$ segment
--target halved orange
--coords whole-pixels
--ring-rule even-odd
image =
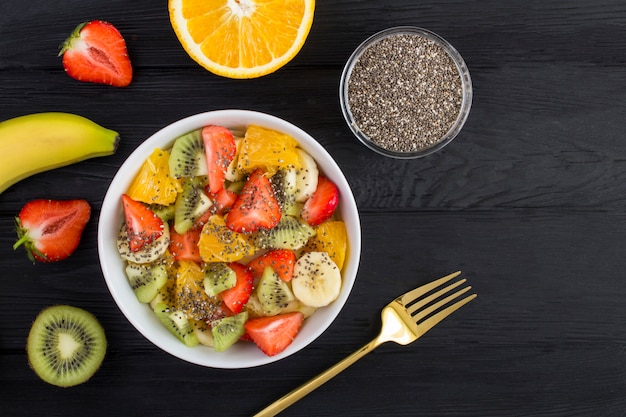
[[[171,24],[185,51],[198,63],[215,74],[231,78],[255,78],[271,73],[288,63],[300,50],[304,44],[312,24],[316,0],[169,0],[168,6]]]

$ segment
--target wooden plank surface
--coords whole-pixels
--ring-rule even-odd
[[[416,285],[461,268],[480,297],[411,347],[385,345],[285,412],[286,416],[626,416],[626,388],[626,227],[626,148],[623,144],[626,95],[626,5],[618,0],[532,1],[347,1],[318,2],[314,24],[304,48],[292,62],[274,74],[255,80],[231,80],[213,76],[196,65],[182,50],[169,24],[166,1],[6,0],[0,3],[0,120],[38,111],[65,111],[81,114],[120,132],[123,141],[115,156],[91,160],[28,178],[0,195],[0,304],[5,307],[0,317],[0,409],[8,416],[160,415],[169,416],[248,416],[363,345],[378,332],[380,308],[390,299]],[[308,348],[289,359],[264,367],[240,370],[209,369],[182,362],[155,348],[128,323],[109,295],[99,266],[96,244],[97,217],[105,191],[120,164],[144,139],[176,119],[200,112],[225,108],[246,108],[281,116],[315,136],[338,162],[352,186],[361,215],[364,242],[360,272],[349,302],[333,325]],[[401,161],[379,157],[356,142],[342,119],[338,97],[339,78],[345,61],[360,42],[381,28],[414,24],[440,33],[458,49],[468,63],[474,87],[474,105],[462,134],[441,152],[421,160]],[[47,386],[28,367],[24,347],[30,323],[44,306],[67,302],[90,310],[102,321],[110,342],[103,368],[88,383],[68,390]],[[13,252],[14,217],[27,200],[42,198],[87,198],[95,212],[76,253],[66,262],[32,265],[21,251]],[[57,48],[77,23],[91,19],[110,20],[125,34],[137,76],[127,90],[79,83],[64,75]]]

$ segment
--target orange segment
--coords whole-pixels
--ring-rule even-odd
[[[206,294],[203,283],[204,279],[204,273],[199,265],[193,262],[187,261],[180,261],[176,275],[175,290],[175,295],[176,307],[185,312],[189,318],[200,320],[205,320],[214,316],[220,308],[221,302],[216,298]]]
[[[182,191],[182,187],[179,181],[170,175],[169,166],[169,152],[157,148],[153,152],[142,165],[138,173],[133,180],[127,192],[132,199],[149,204],[169,205],[175,202],[177,194]]]
[[[254,78],[274,72],[292,59],[302,48],[312,25],[315,5],[315,0],[170,0],[168,5],[171,24],[185,51],[197,62],[208,70],[218,75],[233,78]]]
[[[342,269],[345,259],[345,255],[348,243],[347,240],[347,230],[344,222],[340,221],[329,221],[319,225],[316,229],[316,235],[310,239],[305,248],[306,251],[316,251],[327,252],[339,268]]]
[[[224,218],[218,215],[212,215],[203,227],[198,244],[201,256],[204,262],[232,262],[237,261],[247,256],[254,254],[255,250],[254,246],[250,244],[248,237],[242,234],[232,231],[226,227]]]
[[[294,138],[286,134],[252,125],[247,129],[239,151],[237,169],[243,171],[250,172],[258,168],[262,168],[272,176],[278,168],[285,168],[290,167],[301,168],[301,163],[296,148],[298,144]]]

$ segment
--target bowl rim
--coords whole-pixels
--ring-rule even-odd
[[[128,321],[147,339],[156,346],[179,359],[202,366],[226,369],[248,368],[269,364],[295,354],[317,339],[330,327],[345,305],[355,283],[361,252],[361,231],[359,214],[354,196],[346,178],[336,162],[317,140],[294,124],[272,115],[255,111],[238,109],[227,109],[203,112],[191,115],[165,126],[144,140],[124,161],[111,181],[104,197],[99,216],[97,242],[100,266],[108,289],[116,304]],[[217,353],[211,348],[204,346],[189,348],[173,336],[159,321],[148,305],[139,302],[128,284],[123,269],[125,263],[118,254],[115,242],[123,217],[120,196],[128,187],[140,165],[156,147],[169,147],[176,137],[209,124],[220,124],[233,129],[254,124],[292,135],[303,149],[310,153],[319,165],[321,171],[336,183],[341,192],[340,215],[347,225],[349,246],[342,273],[343,285],[339,297],[328,306],[320,309],[305,321],[299,335],[287,349],[274,356],[267,356],[252,344],[235,346],[224,352]]]
[[[427,156],[436,152],[444,147],[458,136],[469,116],[473,98],[473,88],[469,70],[462,56],[449,42],[439,35],[427,29],[415,26],[408,26],[404,25],[387,28],[375,33],[367,38],[356,48],[347,61],[342,72],[339,85],[339,93],[340,105],[343,116],[350,129],[360,142],[370,149],[381,155],[398,159],[415,159]],[[416,34],[429,39],[442,48],[450,57],[458,70],[462,84],[462,101],[460,110],[455,121],[444,137],[435,144],[427,148],[413,152],[399,152],[387,149],[375,143],[360,129],[354,120],[350,107],[348,97],[348,87],[350,78],[355,65],[366,50],[376,43],[388,37],[402,34]]]

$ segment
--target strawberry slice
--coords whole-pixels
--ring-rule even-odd
[[[227,290],[221,292],[220,295],[227,308],[235,314],[240,313],[249,299],[253,289],[253,277],[249,270],[243,265],[236,262],[232,262],[227,265],[236,272],[236,282],[235,286]]]
[[[144,203],[134,200],[124,193],[122,199],[130,248],[132,252],[138,251],[162,236],[164,227],[163,220],[148,208]]]
[[[329,219],[335,211],[339,203],[339,191],[336,185],[328,179],[320,175],[318,178],[318,184],[316,190],[305,202],[301,211],[301,216],[309,225],[314,226],[318,225]]]
[[[15,221],[18,236],[18,240],[12,248],[16,249],[23,244],[31,261],[52,262],[63,260],[72,254],[79,244],[83,231],[90,218],[91,210],[89,203],[84,200],[47,200],[42,199],[31,201],[24,205]]]
[[[289,346],[293,341],[300,329],[304,318],[303,314],[299,312],[292,312],[290,313],[285,313],[274,316],[259,317],[248,320],[245,324],[246,333],[261,350],[268,356],[273,356],[281,352]]]
[[[177,233],[173,227],[170,233],[170,241],[169,250],[176,261],[189,261],[199,263],[203,262],[199,252],[198,244],[201,232],[201,228],[195,227],[182,234]]]
[[[216,194],[212,194],[209,189],[209,186],[205,187],[206,191],[213,203],[214,213],[222,215],[229,211],[238,197],[236,193],[228,189],[224,188],[220,189]]]
[[[216,194],[224,188],[225,174],[231,162],[234,158],[236,154],[236,144],[232,133],[225,127],[214,125],[210,125],[202,128],[202,135],[206,156],[209,186],[210,194]]]
[[[271,267],[281,279],[286,282],[290,281],[293,277],[293,273],[296,260],[296,256],[294,251],[287,249],[279,249],[275,250],[272,250],[256,258],[249,263],[248,266],[254,278],[261,278],[266,267]]]
[[[68,75],[76,80],[110,85],[118,87],[124,87],[129,85],[132,79],[133,72],[130,60],[128,56],[125,40],[117,29],[111,23],[97,20],[83,23],[77,26],[69,37],[62,43],[59,55],[63,55],[63,65]]]
[[[228,228],[234,231],[242,233],[253,232],[262,229],[270,229],[276,226],[280,220],[281,216],[281,208],[274,194],[272,186],[269,180],[262,169],[257,169],[250,176],[244,185],[240,194],[230,211],[226,219],[226,224]]]

